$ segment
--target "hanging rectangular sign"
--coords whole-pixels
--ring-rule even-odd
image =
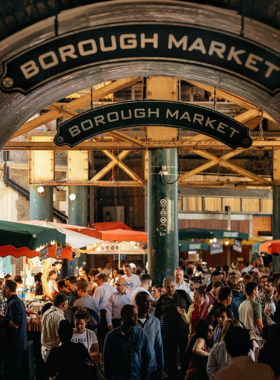
[[[59,146],[67,145],[73,147],[83,141],[102,133],[114,130],[136,126],[162,126],[179,128],[183,130],[191,130],[211,137],[218,140],[234,149],[238,147],[248,148],[252,145],[252,141],[249,128],[230,117],[213,110],[199,106],[182,102],[168,101],[144,100],[142,101],[130,101],[109,105],[84,112],[70,119],[58,126],[58,132],[54,139],[55,144]]]
[[[234,231],[224,231],[223,234],[223,238],[238,238],[239,234],[238,232]]]
[[[197,254],[188,254],[188,258],[189,262],[194,262],[199,261],[199,254],[195,253]]]
[[[62,252],[62,248],[61,247],[57,247],[56,250],[56,255],[57,259],[60,259],[61,257]]]
[[[41,261],[43,261],[49,257],[48,254],[48,246],[46,246],[40,250],[39,256]]]
[[[214,254],[223,253],[223,246],[222,239],[217,239],[217,241],[212,243],[210,243],[210,254]]]
[[[78,30],[58,36],[37,44],[7,60],[4,64],[4,71],[0,81],[1,89],[6,92],[19,91],[26,94],[46,83],[75,71],[96,65],[110,63],[143,60],[153,60],[194,64],[198,66],[205,66],[234,75],[254,84],[271,94],[277,93],[280,88],[280,64],[279,55],[256,40],[250,40],[241,36],[204,27],[197,27],[193,25],[186,25],[152,22],[154,23],[120,23],[111,26],[90,28]]]
[[[233,250],[240,252],[242,252],[242,241],[239,239],[234,239]]]

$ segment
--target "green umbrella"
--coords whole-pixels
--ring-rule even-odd
[[[180,251],[200,250],[208,250],[209,248],[208,244],[206,243],[185,241],[183,240],[179,240],[179,245]]]
[[[66,235],[62,233],[55,229],[32,225],[25,224],[14,222],[0,221],[0,246],[11,245],[16,248],[26,247],[31,250],[35,250],[41,246],[47,245],[52,242],[56,242],[59,246],[65,247],[65,241]]]
[[[190,239],[196,238],[197,239],[212,239],[215,237],[211,231],[211,230],[206,229],[194,228],[188,228],[184,229],[179,229],[179,240]]]
[[[223,230],[215,229],[210,229],[192,228],[188,228],[186,229],[179,229],[179,240],[195,238],[198,239],[211,239],[215,238],[220,239],[224,239],[226,238],[230,239],[235,238],[233,239],[248,240],[249,238],[249,234],[236,231]]]
[[[252,255],[254,254],[255,256],[256,254],[259,255],[259,249],[260,245],[264,243],[264,241],[262,242],[260,242],[253,244],[252,249]]]

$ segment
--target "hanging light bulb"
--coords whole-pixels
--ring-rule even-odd
[[[72,193],[69,195],[69,199],[72,201],[76,200],[76,194]]]
[[[213,243],[213,239],[209,239],[210,244]]]
[[[137,249],[138,247],[137,243],[135,243],[134,248]]]
[[[215,238],[213,240],[215,244],[217,241],[217,239]]]
[[[225,245],[229,245],[229,241],[227,240],[226,239]]]
[[[37,192],[42,193],[44,192],[44,186],[40,186],[37,188]]]

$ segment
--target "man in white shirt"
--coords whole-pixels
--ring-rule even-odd
[[[254,272],[258,272],[259,274],[259,270],[255,267],[255,262],[252,260],[250,264],[249,263],[245,263],[248,265],[246,267],[242,269],[242,273],[245,273],[253,271]]]
[[[251,358],[247,355],[252,347],[249,331],[241,327],[232,327],[227,333],[225,337],[226,350],[230,354],[231,358],[229,365],[217,372],[215,376],[214,380],[225,380],[223,379],[232,380],[276,380],[275,374],[270,366],[266,364],[253,362]]]
[[[155,300],[150,293],[150,292],[152,285],[152,279],[151,275],[147,274],[142,274],[139,278],[141,282],[140,281],[140,286],[135,289],[131,294],[130,303],[135,306],[136,306],[136,302],[135,299],[136,295],[140,292],[144,292],[148,293],[153,303]]]
[[[49,310],[45,312],[42,318],[41,324],[42,328],[41,337],[41,352],[43,360],[46,361],[51,349],[59,346],[59,339],[58,330],[60,321],[65,319],[64,317],[64,313],[67,309],[68,305],[68,297],[62,293],[58,293],[54,298],[54,303]]]
[[[127,292],[132,293],[136,288],[140,286],[140,280],[138,276],[133,274],[132,271],[132,270],[129,264],[125,264],[123,267],[123,270],[125,274],[122,278],[125,278],[126,282],[126,288]]]
[[[174,272],[175,282],[175,289],[178,290],[185,290],[190,296],[190,292],[191,293],[189,284],[188,284],[183,280],[184,272],[182,268],[176,268]]]
[[[108,261],[106,261],[105,264],[105,266],[103,270],[102,269],[102,273],[104,273],[108,276],[112,270],[112,267],[110,262]]]
[[[131,294],[126,291],[126,282],[124,278],[120,278],[115,282],[115,287],[118,288],[116,292],[110,295],[107,305],[107,318],[108,330],[112,331],[111,330],[120,326],[121,322],[121,310],[124,305],[129,304],[130,304],[130,295]]]
[[[96,282],[98,286],[95,290],[93,296],[98,302],[99,303],[100,313],[100,326],[98,331],[98,335],[99,341],[102,340],[101,347],[104,342],[105,338],[105,337],[108,331],[106,316],[106,311],[107,305],[110,295],[114,293],[116,289],[108,283],[108,276],[104,273],[98,273],[95,277],[95,282]]]

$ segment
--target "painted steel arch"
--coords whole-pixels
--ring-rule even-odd
[[[280,124],[280,117],[279,109],[280,101],[280,93],[273,96],[251,83],[233,74],[209,67],[203,67],[188,63],[148,60],[139,60],[127,62],[102,63],[94,67],[75,71],[62,77],[57,78],[35,90],[26,96],[19,93],[6,94],[0,92],[0,143],[2,147],[20,126],[36,113],[51,103],[59,100],[69,94],[104,81],[139,76],[164,76],[173,77],[205,83],[229,91],[247,99],[268,113]],[[235,12],[207,6],[200,6],[196,4],[171,1],[157,0],[149,1],[145,0],[125,1],[120,0],[107,3],[99,3],[68,10],[59,14],[59,34],[88,27],[101,26],[109,26],[113,24],[125,22],[133,23],[144,22],[157,22],[178,25],[194,25],[198,27],[214,28],[222,32],[226,32],[239,36],[240,30],[240,17]],[[0,43],[0,63],[19,53],[56,35],[53,18],[37,23],[6,39]],[[278,30],[251,20],[246,20],[245,37],[250,40],[257,41],[276,53],[280,54],[280,38]]]

